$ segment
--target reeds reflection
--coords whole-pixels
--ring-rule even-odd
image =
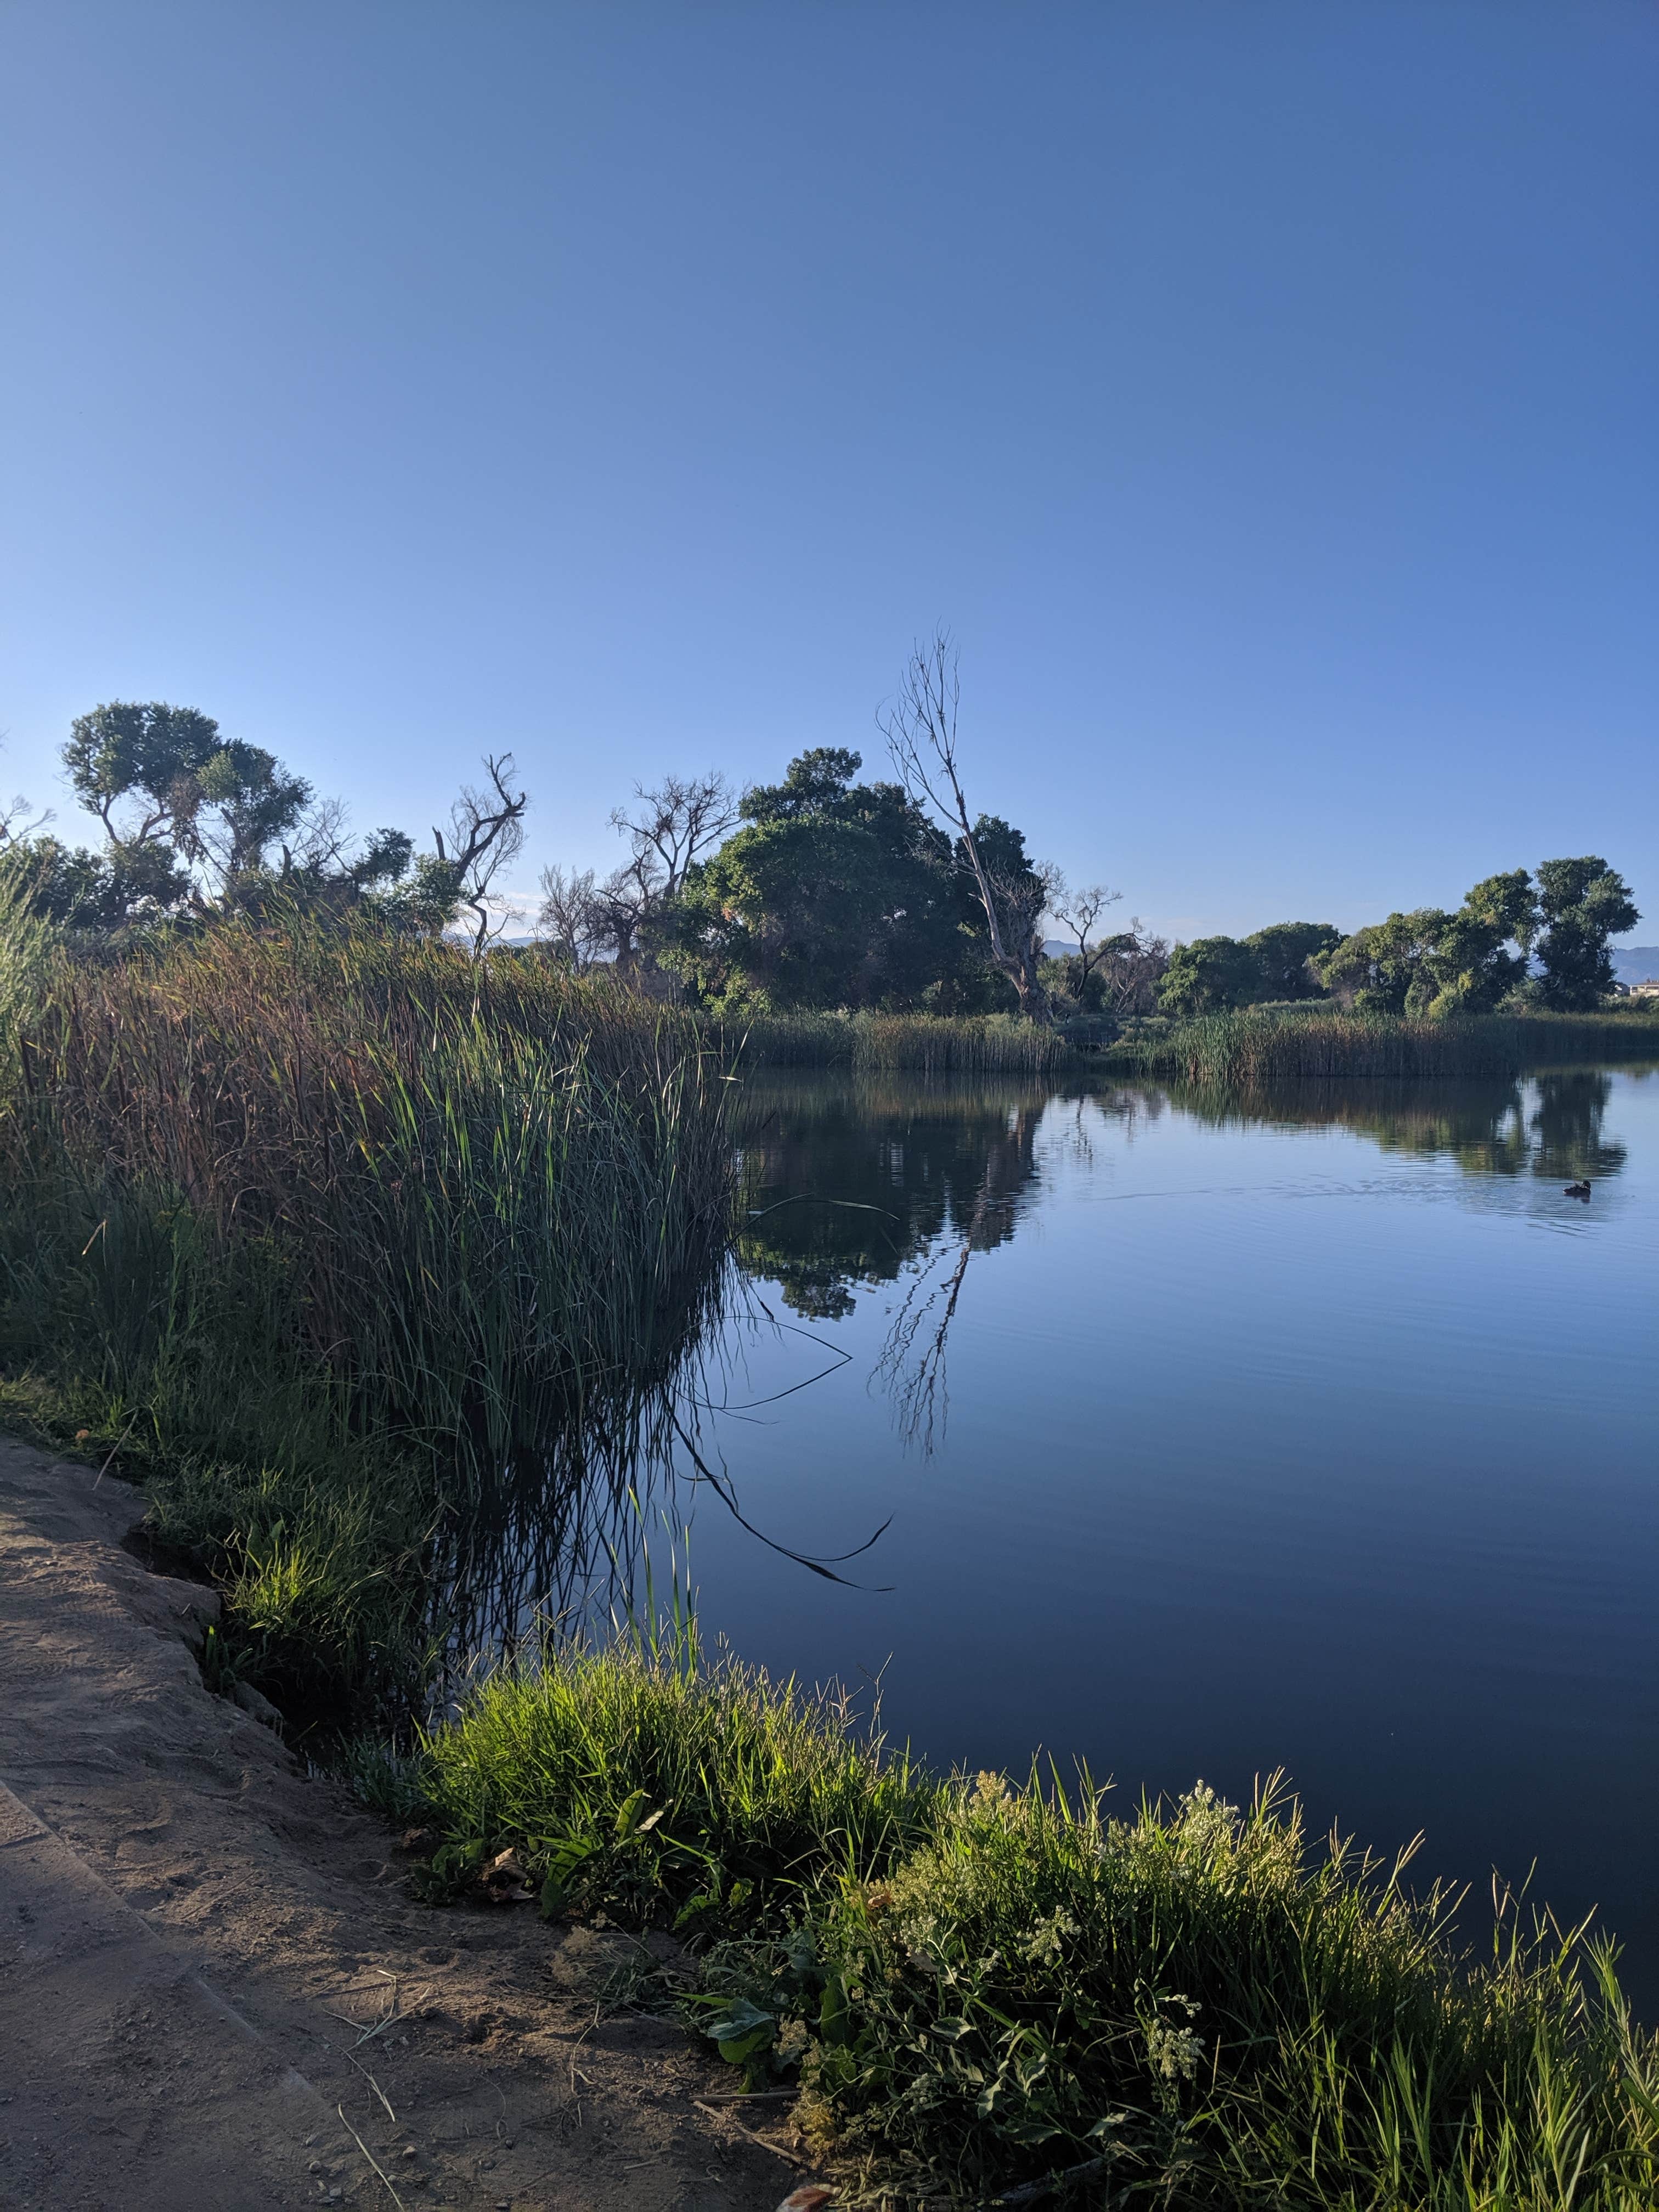
[[[785,1389],[807,1394],[850,1356],[835,1337],[866,1293],[890,1294],[868,1382],[889,1401],[902,1443],[927,1455],[945,1432],[950,1340],[975,1256],[1006,1246],[1064,1175],[1091,1175],[1115,1150],[1174,1115],[1211,1126],[1347,1130],[1389,1154],[1452,1161],[1469,1187],[1498,1180],[1600,1181],[1621,1173],[1626,1150],[1604,1127],[1614,1079],[1597,1069],[1552,1069],[1522,1079],[1303,1082],[1222,1091],[1153,1083],[1117,1085],[814,1074],[748,1084],[732,1122],[742,1176],[734,1248],[689,1276],[656,1317],[650,1353],[618,1386],[543,1412],[494,1485],[480,1485],[433,1540],[434,1618],[454,1658],[510,1651],[538,1619],[626,1612],[636,1605],[651,1541],[662,1554],[702,1498],[789,1563],[836,1579],[881,1575],[875,1561],[810,1558],[780,1543],[732,1486],[721,1450],[728,1421],[771,1417],[772,1398],[756,1398],[747,1370],[756,1340],[805,1339],[805,1358]]]

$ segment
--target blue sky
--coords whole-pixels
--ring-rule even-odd
[[[522,886],[546,860],[609,863],[608,812],[635,779],[709,765],[768,779],[805,745],[850,743],[880,765],[873,719],[916,634],[948,622],[962,647],[969,799],[1022,823],[1038,854],[1122,888],[1127,911],[1185,935],[1300,916],[1352,926],[1549,854],[1598,850],[1626,872],[1658,939],[1659,13],[1644,0],[1109,4],[420,5],[11,0],[1,8],[0,781],[74,814],[55,763],[70,715],[112,696],[196,704],[347,799],[356,823],[426,830],[485,746],[513,748],[535,800]]]

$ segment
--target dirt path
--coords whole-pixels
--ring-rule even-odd
[[[729,2095],[732,2081],[668,2025],[637,2016],[598,2021],[591,1994],[605,1939],[545,1928],[527,1910],[428,1911],[405,1898],[385,1833],[334,1784],[305,1774],[274,1734],[204,1688],[192,1650],[217,1605],[211,1591],[152,1574],[120,1546],[143,1510],[135,1492],[21,1444],[0,1438],[0,2206],[30,2212],[249,2212],[310,2204],[556,2212],[768,2212],[800,2176],[693,2100]]]

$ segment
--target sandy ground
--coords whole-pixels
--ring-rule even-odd
[[[60,2212],[250,2212],[307,2204],[578,2212],[769,2212],[804,2172],[738,2133],[729,2106],[705,2113],[695,2100],[730,2099],[733,2077],[668,2025],[638,2015],[597,2019],[593,1990],[609,1938],[544,1926],[529,1908],[428,1911],[407,1899],[391,1838],[336,1784],[305,1773],[276,1734],[204,1688],[193,1652],[218,1603],[210,1590],[152,1573],[121,1545],[143,1511],[133,1491],[15,1442],[0,1441],[0,2206]],[[775,2106],[744,2108],[741,2122],[785,2142]]]

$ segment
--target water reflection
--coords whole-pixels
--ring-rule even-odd
[[[544,1397],[516,1424],[521,1441],[490,1480],[467,1480],[433,1534],[426,1563],[434,1635],[447,1659],[439,1693],[447,1694],[475,1662],[508,1656],[546,1620],[634,1609],[643,1531],[673,1514],[677,1488],[708,1397],[709,1362],[718,1361],[728,1320],[744,1304],[744,1285],[732,1254],[715,1242],[659,1301],[641,1329],[635,1358],[625,1373],[589,1380],[561,1400]]]
[[[1310,1081],[1218,1091],[1196,1086],[1168,1086],[1167,1097],[1194,1118],[1215,1126],[1342,1127],[1368,1137],[1384,1152],[1452,1158],[1468,1174],[1573,1179],[1617,1174],[1626,1164],[1626,1146],[1604,1136],[1604,1118],[1613,1085],[1611,1075],[1597,1069],[1547,1070],[1530,1078],[1403,1082],[1375,1080]]]
[[[644,1604],[640,1539],[653,1544],[660,1601],[672,1531],[692,1522],[692,1576],[705,1634],[785,1674],[881,1678],[889,1726],[932,1761],[1018,1767],[1037,1742],[1117,1777],[1121,1804],[1205,1777],[1236,1799],[1274,1765],[1290,1769],[1313,1810],[1389,1850],[1426,1827],[1425,1869],[1473,1881],[1540,1864],[1535,1893],[1574,1918],[1595,1908],[1632,1943],[1650,2005],[1659,2006],[1659,1892],[1650,1839],[1659,1820],[1659,1538],[1652,1284],[1659,1255],[1659,1083],[1634,1071],[1553,1069],[1521,1081],[1301,1084],[1221,1097],[1155,1084],[957,1084],[819,1077],[746,1088],[738,1133],[744,1173],[738,1250],[634,1399],[591,1402],[549,1436],[444,1555],[457,1594],[455,1650],[501,1649],[535,1607]],[[1588,1206],[1561,1194],[1588,1176]]]
[[[1012,1237],[1017,1202],[1035,1179],[1035,1137],[1052,1095],[1046,1085],[969,1086],[823,1078],[750,1090],[738,1126],[747,1200],[738,1252],[744,1269],[777,1284],[787,1306],[806,1319],[836,1320],[852,1310],[856,1286],[890,1282],[927,1258],[943,1237],[984,1250]]]
[[[818,1077],[753,1086],[738,1122],[745,1178],[745,1216],[737,1249],[746,1273],[776,1285],[787,1307],[806,1321],[838,1322],[853,1312],[860,1288],[904,1284],[871,1379],[888,1394],[901,1437],[927,1452],[939,1441],[948,1411],[946,1351],[972,1256],[1009,1242],[1050,1170],[1063,1158],[1088,1168],[1103,1121],[1123,1141],[1174,1111],[1216,1127],[1347,1128],[1388,1153],[1453,1160],[1466,1176],[1601,1180],[1621,1171],[1626,1148],[1603,1130],[1613,1079],[1601,1070],[1567,1068],[1521,1079],[1301,1082],[1221,1091],[1170,1085],[1077,1086]]]
[[[818,1559],[780,1542],[746,1516],[722,1458],[720,1422],[761,1413],[744,1389],[745,1360],[757,1335],[806,1334],[816,1348],[788,1392],[806,1391],[849,1356],[815,1333],[852,1315],[863,1291],[893,1290],[868,1381],[888,1401],[902,1442],[927,1455],[946,1427],[949,1343],[974,1258],[1006,1246],[1063,1173],[1091,1174],[1103,1139],[1109,1152],[1175,1115],[1215,1128],[1346,1129],[1387,1153],[1453,1161],[1464,1178],[1603,1182],[1625,1170],[1627,1149],[1604,1127],[1613,1079],[1602,1071],[1567,1069],[1514,1081],[1299,1083],[1222,1092],[1167,1085],[1060,1085],[799,1077],[748,1085],[735,1121],[742,1174],[740,1224],[733,1253],[717,1254],[661,1304],[632,1372],[529,1423],[535,1438],[437,1532],[428,1565],[444,1641],[455,1657],[509,1652],[538,1619],[635,1603],[644,1534],[679,1525],[695,1488],[711,1490],[739,1526],[787,1559],[838,1580],[848,1558]]]

